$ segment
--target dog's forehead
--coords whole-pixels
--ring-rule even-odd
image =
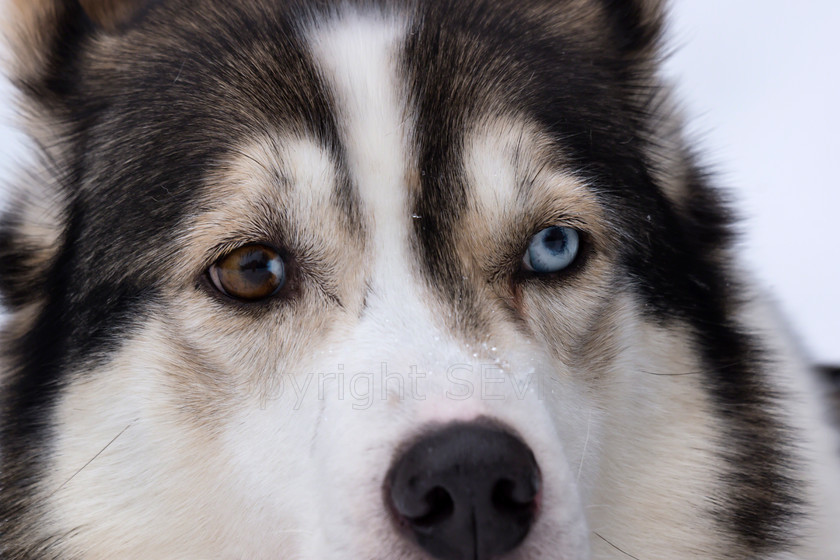
[[[586,228],[595,244],[606,238],[604,214],[595,194],[580,177],[559,143],[528,114],[505,105],[488,84],[482,103],[452,107],[449,82],[425,83],[416,91],[418,71],[408,57],[413,25],[406,15],[373,11],[348,10],[309,26],[301,35],[335,122],[329,143],[313,132],[314,127],[289,127],[279,123],[233,143],[204,189],[206,211],[189,224],[193,253],[199,254],[237,231],[241,240],[258,239],[279,229],[281,242],[291,251],[313,261],[316,254],[329,255],[331,245],[345,246],[365,273],[367,291],[380,296],[398,291],[401,307],[408,307],[410,286],[440,285],[439,293],[461,323],[487,324],[478,308],[475,281],[489,272],[480,268],[498,261],[507,250],[518,250],[537,229],[561,218]],[[424,88],[431,88],[444,97],[441,111],[462,111],[449,117],[460,123],[460,129],[441,130],[434,126],[436,113],[424,113]],[[342,265],[323,262],[323,267],[334,271]],[[473,246],[476,238],[484,240],[484,247]],[[441,144],[440,133],[449,137]]]
[[[172,231],[172,221],[181,217],[175,209],[190,207],[191,198],[219,157],[270,137],[288,135],[309,138],[352,181],[354,188],[336,190],[349,210],[356,208],[355,194],[376,193],[368,197],[372,208],[390,195],[407,197],[402,207],[421,218],[412,223],[423,248],[440,256],[451,252],[440,236],[457,223],[478,182],[465,180],[465,161],[478,162],[476,138],[498,135],[523,137],[523,144],[553,145],[552,161],[546,161],[547,149],[530,159],[585,174],[613,187],[638,178],[642,160],[634,134],[634,118],[622,94],[619,75],[610,72],[619,55],[594,40],[586,22],[593,19],[591,2],[564,2],[562,19],[543,17],[535,9],[485,10],[464,2],[439,10],[430,5],[403,8],[346,4],[340,9],[301,14],[291,5],[246,4],[201,12],[167,13],[164,5],[126,35],[95,40],[84,70],[92,92],[91,107],[109,106],[115,118],[94,123],[91,137],[99,159],[86,162],[85,171],[93,194],[90,204],[94,213],[105,195],[125,218],[125,238],[143,246],[149,235],[148,215],[154,215],[161,231]],[[120,72],[114,73],[113,52],[124,53]],[[376,180],[362,175],[373,168],[382,176]],[[248,37],[230,30],[249,28]]]

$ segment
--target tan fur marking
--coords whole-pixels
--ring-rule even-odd
[[[522,318],[532,313],[550,313],[534,323],[558,325],[567,333],[579,332],[582,316],[600,308],[599,300],[607,295],[612,278],[609,273],[615,241],[603,211],[590,189],[579,179],[565,172],[557,147],[529,121],[509,116],[484,120],[466,137],[465,168],[472,194],[463,228],[469,235],[458,236],[459,253],[470,259],[470,269],[476,276],[476,285],[488,287],[495,295],[490,299],[501,299]],[[540,283],[512,284],[510,279],[519,269],[530,238],[540,230],[555,225],[573,227],[585,232],[589,245],[586,275],[570,276],[562,290],[541,287]],[[578,317],[577,325],[568,325],[569,317]],[[496,324],[504,322],[498,318],[487,323]],[[571,308],[561,310],[566,304]]]
[[[183,233],[184,249],[173,255],[171,283],[167,288],[167,299],[171,299],[170,315],[187,328],[183,331],[184,343],[204,353],[209,361],[235,377],[247,371],[276,372],[287,370],[294,358],[316,343],[308,333],[328,333],[337,324],[331,309],[339,308],[352,314],[359,313],[364,295],[362,271],[348,255],[363,255],[364,241],[335,204],[332,195],[337,180],[336,171],[328,155],[315,143],[308,139],[277,133],[276,137],[259,139],[235,152],[208,181],[207,199]],[[233,311],[228,303],[217,301],[194,286],[204,271],[216,259],[236,247],[251,243],[279,244],[281,239],[294,261],[293,281],[297,288],[289,301],[272,304],[277,308],[260,319]],[[268,395],[277,379],[270,377],[266,379],[240,378],[237,384]],[[278,324],[296,335],[277,339],[275,333]],[[254,329],[255,320],[266,328]],[[237,363],[249,364],[247,368],[238,367]]]

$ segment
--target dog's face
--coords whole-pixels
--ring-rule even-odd
[[[765,396],[750,371],[749,345],[727,316],[724,217],[680,143],[651,68],[661,12],[653,1],[355,3],[169,1],[140,2],[20,3],[17,70],[45,163],[33,179],[48,195],[21,197],[2,230],[3,287],[11,307],[4,429],[5,511],[10,551],[75,558],[438,558],[583,559],[624,548],[646,558],[724,557],[726,549],[759,552],[787,514],[783,457],[765,453],[775,441],[772,422],[753,407],[735,411],[726,429],[710,413],[734,399],[760,403]],[[743,480],[736,494],[721,488],[720,479],[752,472],[760,461],[762,481]],[[724,372],[734,381],[712,391],[708,379]],[[721,437],[742,441],[737,451],[723,451]]]

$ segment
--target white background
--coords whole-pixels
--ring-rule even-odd
[[[670,44],[677,49],[666,68],[676,82],[692,124],[691,129],[718,172],[719,183],[733,190],[739,202],[744,234],[742,247],[745,260],[780,302],[807,349],[816,360],[840,365],[840,185],[840,9],[838,0],[676,0],[672,2]]]
[[[705,159],[718,171],[718,182],[735,193],[742,218],[742,253],[746,263],[779,301],[810,354],[818,361],[840,365],[840,260],[838,214],[840,191],[837,180],[840,148],[840,1],[830,0],[672,0],[670,45],[676,49],[665,70],[674,79],[691,124],[690,132],[704,147]],[[7,125],[0,124],[0,174],[21,154],[19,140]],[[0,123],[8,122],[11,114],[7,84],[0,84]],[[7,0],[0,0],[1,9]]]

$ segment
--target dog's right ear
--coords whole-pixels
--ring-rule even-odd
[[[76,39],[85,34],[98,32],[116,33],[128,26],[149,5],[156,0],[12,0],[7,4],[0,28],[0,34],[5,38],[7,50],[11,53],[10,63],[5,70],[14,78],[30,77],[48,62],[52,51],[58,48],[71,48]]]

